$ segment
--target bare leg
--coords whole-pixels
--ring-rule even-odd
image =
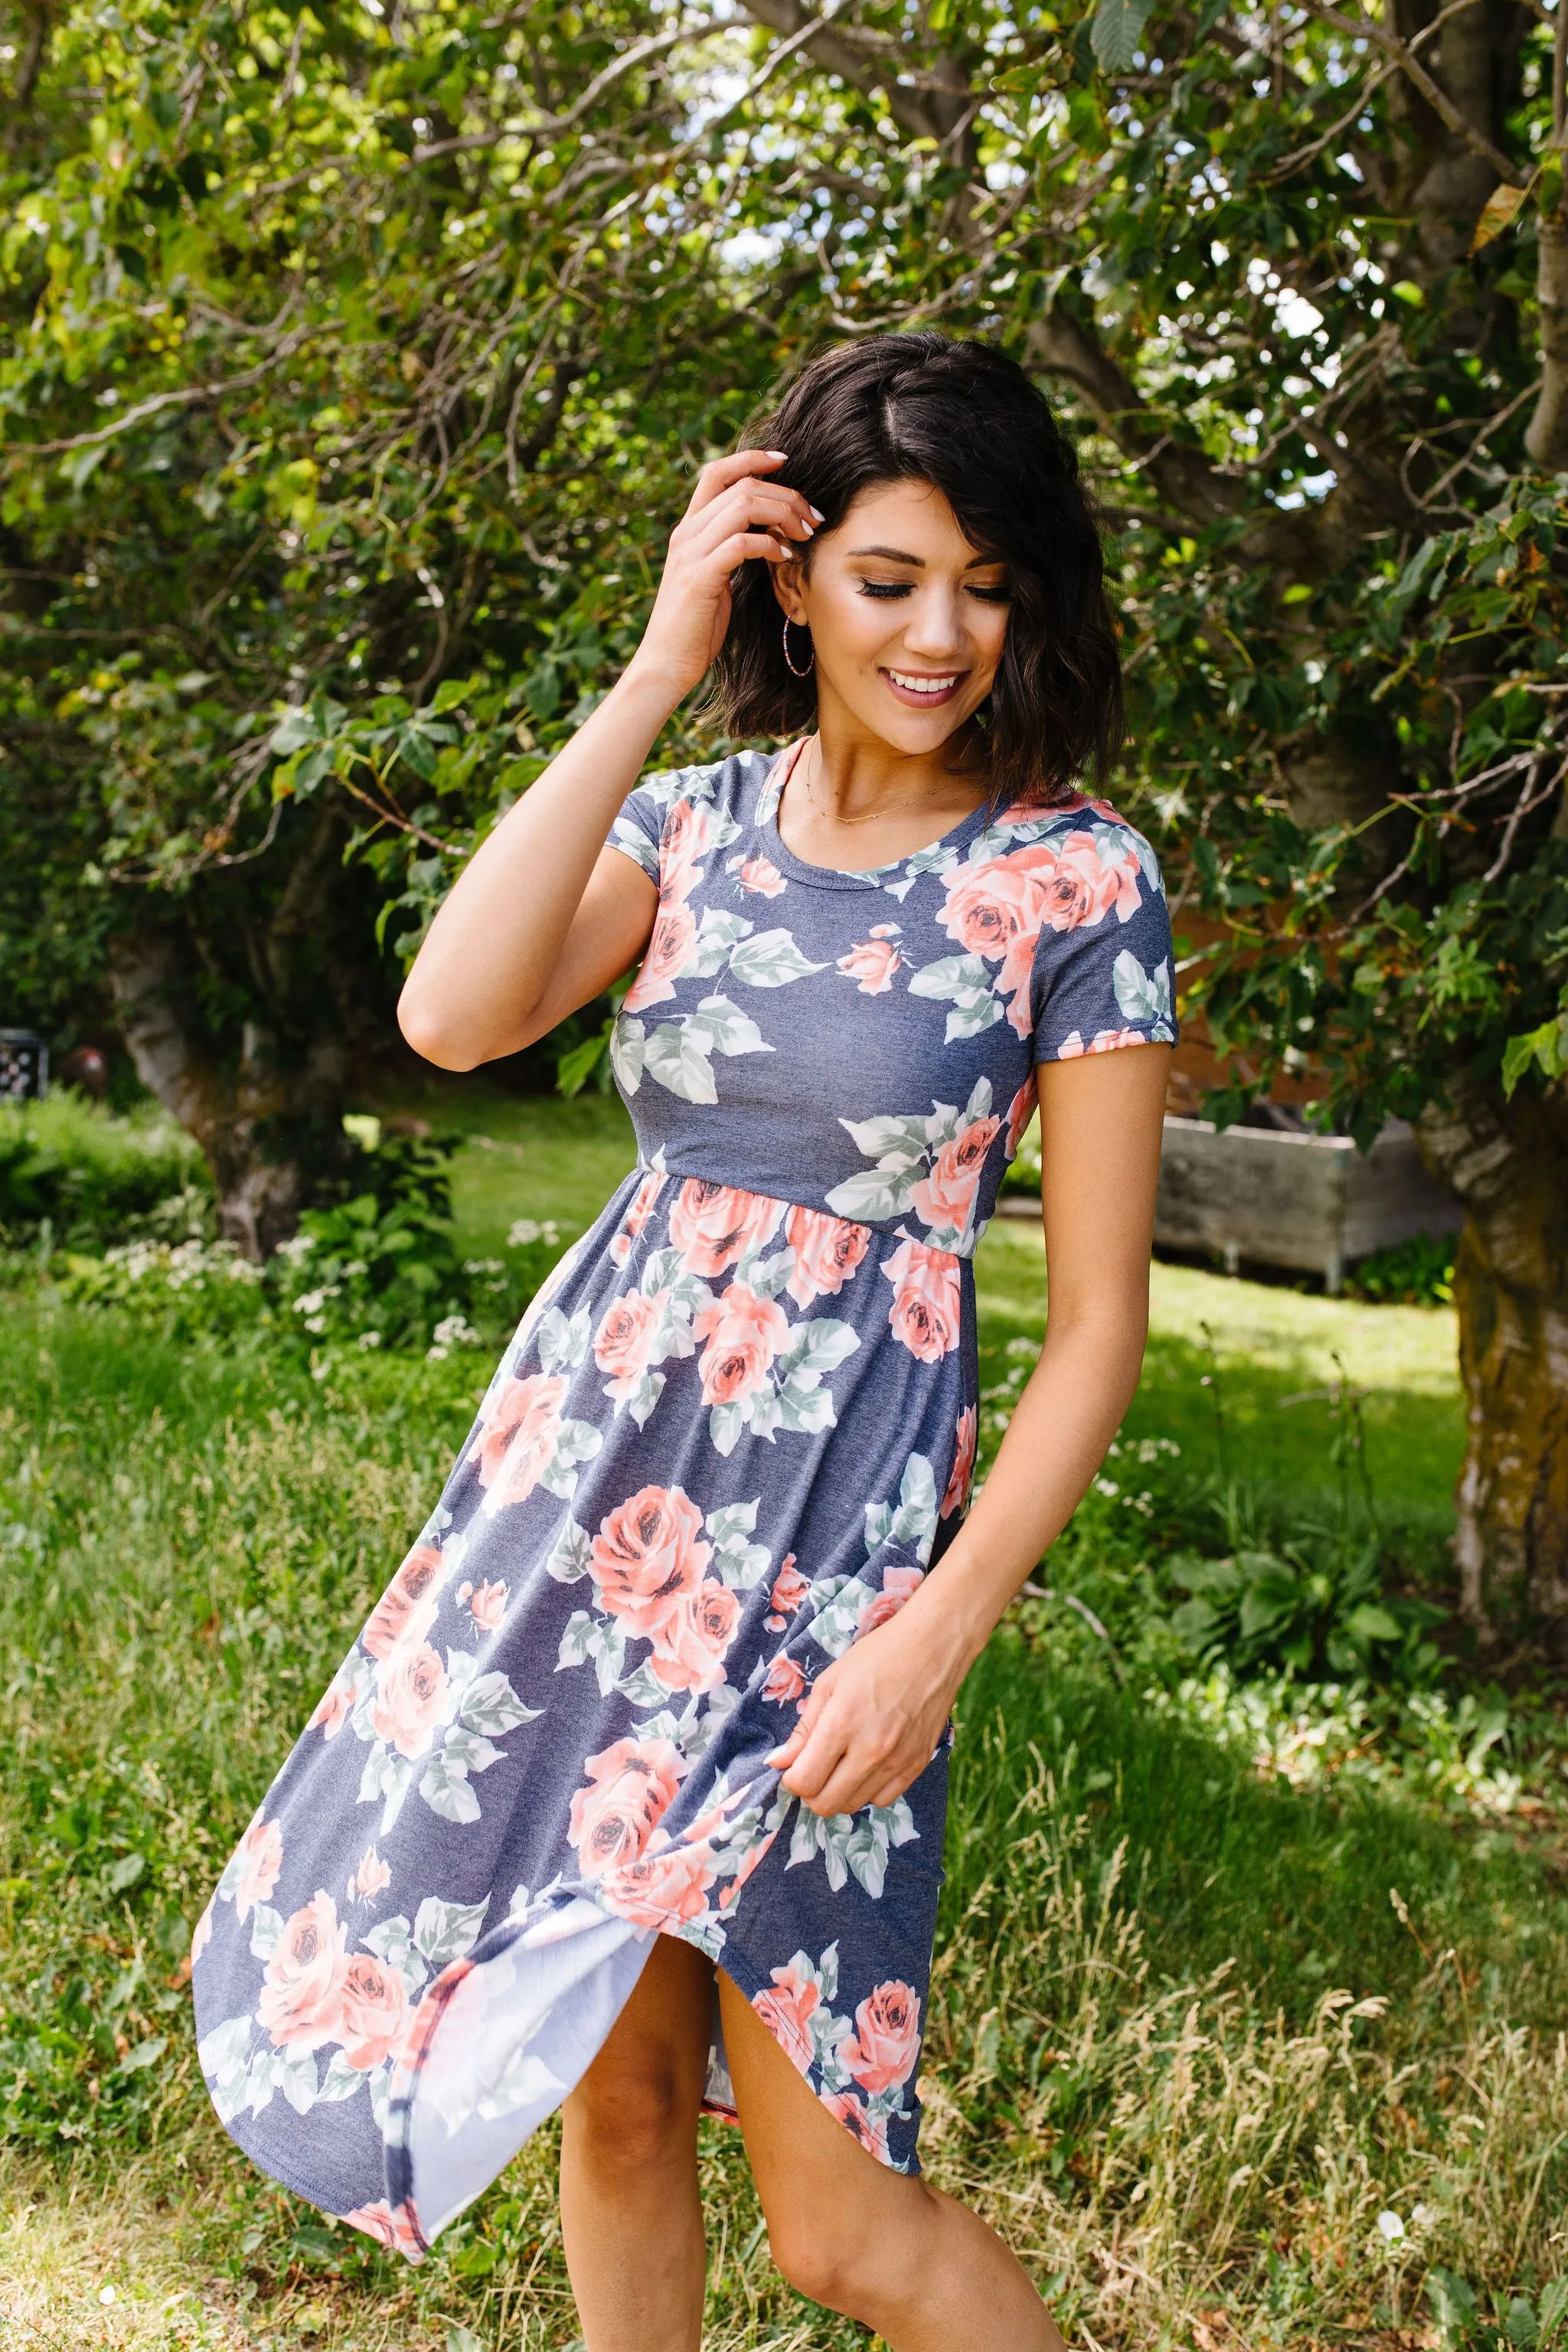
[[[713,1971],[711,1963],[688,1945],[660,1935],[628,2001],[587,2073],[564,2103],[561,2173],[561,2211],[565,2257],[588,2352],[699,2352],[705,2281],[705,2245],[697,2178],[696,2133],[710,2035]]]
[[[822,2105],[730,1979],[719,1977],[726,2049],[746,2144],[776,2264],[800,2293],[877,2331],[895,2352],[1067,2352],[1064,2341],[1020,2263],[978,2216],[924,2183],[880,2166]]]

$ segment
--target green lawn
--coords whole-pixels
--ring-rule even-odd
[[[1016,1625],[1000,1634],[962,1696],[944,1906],[931,2011],[926,2154],[932,2174],[993,2212],[1056,2295],[1068,2335],[1119,2352],[1429,2342],[1422,2280],[1438,2263],[1506,2303],[1564,2268],[1560,2218],[1568,2201],[1568,2085],[1557,2033],[1568,2000],[1568,1905],[1559,1880],[1522,1845],[1373,1789],[1300,1790],[1067,1649]],[[116,1318],[17,1293],[0,1319],[0,1631],[9,1675],[0,1763],[0,2096],[12,2140],[0,2179],[0,2336],[33,2347],[343,2347],[343,2352],[563,2352],[576,2338],[554,2230],[549,2130],[417,2273],[315,2218],[256,2176],[217,2130],[196,2078],[180,1957],[217,1866],[437,1488],[486,1367],[368,1357],[321,1384],[259,1354],[167,1345]],[[1322,1489],[1333,1356],[1367,1395],[1380,1507],[1438,1536],[1458,1441],[1447,1317],[1358,1307],[1160,1266],[1148,1370],[1129,1427],[1174,1437],[1202,1463],[1217,1444],[1203,1375],[1219,1366],[1227,1443],[1242,1465],[1302,1492]],[[585,1223],[626,1164],[626,1129],[616,1106],[528,1104],[476,1087],[458,1107],[473,1142],[456,1167],[467,1239],[479,1251],[522,1213]],[[801,2305],[772,2273],[734,2135],[703,2136],[713,2245],[710,2352],[847,2352],[864,2337]],[[1037,1233],[1008,1221],[987,1236],[977,1269],[988,1370],[1042,1328],[1044,1271]]]

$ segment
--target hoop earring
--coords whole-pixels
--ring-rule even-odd
[[[811,674],[815,665],[815,651],[814,646],[805,668],[797,668],[791,658],[788,633],[792,625],[791,616],[785,614],[783,629],[783,647],[785,663],[793,676],[802,678]]]

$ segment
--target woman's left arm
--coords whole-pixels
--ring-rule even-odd
[[[1147,1332],[1149,1270],[1170,1049],[1146,1045],[1039,1066],[1043,1213],[1048,1279],[1046,1341],[982,1491],[952,1544],[898,1615],[859,1640],[813,1683],[794,1732],[768,1760],[783,1767],[783,1784],[824,1817],[894,1801],[931,1759],[962,1682],[1019,1588],[1068,1521],[1104,1457],[1138,1383]]]

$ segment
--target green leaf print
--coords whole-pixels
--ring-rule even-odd
[[[710,1055],[711,1048],[701,1036],[693,1034],[688,1022],[662,1024],[647,1041],[645,1066],[648,1074],[679,1099],[710,1106],[717,1101],[717,1086]]]
[[[540,1483],[557,1496],[566,1500],[574,1493],[577,1482],[575,1465],[596,1455],[603,1446],[603,1433],[590,1423],[564,1418],[558,1426],[550,1459],[540,1474]]]
[[[427,1765],[419,1781],[419,1792],[426,1804],[440,1817],[461,1824],[480,1819],[480,1805],[461,1765],[448,1759],[444,1748]]]
[[[623,1013],[616,1021],[611,1036],[610,1055],[613,1073],[626,1097],[635,1095],[639,1086],[646,1061],[646,1033],[644,1024],[636,1017]]]
[[[588,1572],[592,1546],[591,1536],[568,1514],[544,1563],[547,1573],[555,1580],[565,1583],[577,1581]]]
[[[421,1956],[414,1947],[411,1923],[405,1916],[396,1915],[379,1923],[362,1938],[363,1945],[400,1975],[411,1998],[416,1998],[426,1980],[428,1972]]]
[[[816,1375],[810,1375],[810,1386],[792,1377],[784,1384],[777,1398],[778,1422],[780,1426],[794,1433],[814,1434],[836,1425],[836,1414],[830,1391],[815,1385]]]
[[[852,1222],[875,1223],[906,1213],[924,1171],[923,1158],[906,1170],[892,1171],[871,1170],[854,1174],[825,1195],[826,1207],[837,1214]]]
[[[787,929],[780,928],[758,934],[734,948],[730,958],[731,977],[747,985],[759,988],[777,988],[826,968],[826,964],[806,960]]]
[[[433,1971],[437,1972],[455,1959],[464,1956],[478,1939],[489,1899],[472,1904],[447,1903],[430,1895],[420,1903],[413,1928],[413,1943]]]
[[[713,1546],[713,1565],[728,1586],[742,1592],[753,1589],[768,1571],[771,1556],[766,1547],[748,1540],[755,1527],[759,1503],[755,1500],[749,1503],[723,1506],[707,1517],[704,1528]]]
[[[754,929],[751,920],[726,910],[707,907],[701,915],[693,948],[681,967],[681,976],[714,977],[723,969],[731,951]]]
[[[1172,992],[1169,962],[1163,961],[1152,972],[1147,971],[1130,949],[1118,953],[1113,967],[1113,983],[1117,1003],[1125,1021],[1131,1023],[1172,1021]]]
[[[794,1326],[775,1361],[784,1372],[811,1373],[818,1377],[846,1360],[860,1345],[859,1338],[851,1324],[829,1318],[818,1318]]]
[[[934,1473],[930,1459],[917,1453],[909,1456],[902,1474],[897,1507],[886,1501],[866,1506],[867,1550],[873,1553],[890,1542],[910,1548],[922,1563],[928,1555],[937,1522],[937,1495]]]
[[[344,2051],[341,2047],[333,2052],[325,2075],[321,2084],[317,2098],[323,2103],[340,2101],[356,2095],[364,2085],[368,2078],[366,2070],[352,2067]]]
[[[880,1170],[897,1171],[922,1163],[927,1150],[927,1119],[921,1115],[909,1116],[882,1116],[858,1121],[845,1119],[840,1121],[863,1156],[875,1159]]]
[[[1004,1006],[994,987],[992,974],[982,959],[970,953],[943,959],[918,970],[909,982],[910,994],[938,1001],[950,1001],[953,1006],[946,1020],[945,1041],[949,1043],[981,1034],[1004,1017]]]
[[[493,1737],[500,1737],[516,1727],[537,1719],[542,1710],[530,1708],[520,1700],[505,1673],[492,1672],[476,1677],[463,1696],[459,1709],[459,1720],[469,1731]]]
[[[227,2125],[244,2107],[254,2030],[252,2018],[247,2014],[225,2021],[201,2040],[198,2045],[198,2059],[221,2120]]]
[[[585,1307],[568,1319],[559,1308],[549,1308],[536,1325],[534,1336],[542,1367],[548,1374],[563,1369],[575,1369],[584,1362],[589,1343],[591,1315]]]
[[[305,2115],[315,2103],[319,2095],[319,2079],[315,2056],[309,2052],[292,2051],[279,2055],[275,2061],[274,2083],[298,2114]]]
[[[763,1039],[756,1023],[724,995],[719,993],[700,1001],[695,1012],[686,1017],[686,1025],[697,1037],[708,1041],[709,1048],[731,1057],[752,1053],[774,1051]]]
[[[453,1769],[468,1773],[482,1772],[501,1759],[502,1751],[483,1735],[460,1727],[454,1727],[447,1735],[441,1752],[445,1763]]]
[[[281,1915],[270,1906],[258,1903],[253,1909],[249,1948],[252,1956],[264,1961],[269,1958],[281,1935],[284,1924]]]

